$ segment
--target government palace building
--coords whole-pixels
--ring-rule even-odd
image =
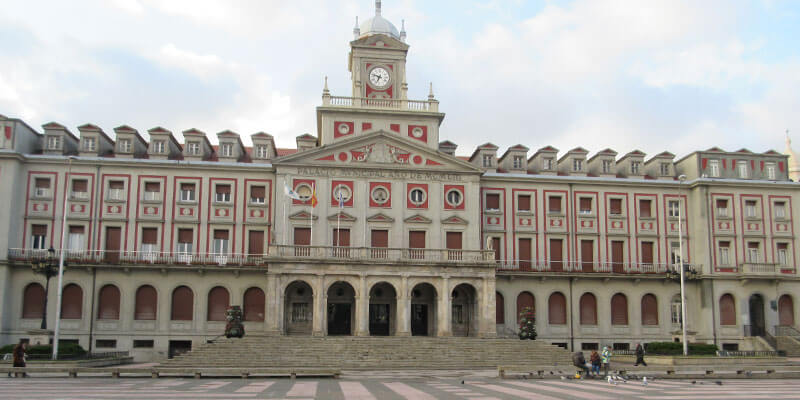
[[[426,99],[408,99],[406,34],[382,16],[378,0],[375,15],[355,27],[348,60],[353,92],[342,97],[328,91],[327,80],[316,112],[317,132],[296,137],[296,148],[277,148],[270,133],[249,133],[253,146],[245,146],[239,133],[227,130],[213,134],[193,128],[179,132],[158,126],[145,131],[123,124],[108,132],[90,123],[73,128],[52,121],[36,129],[19,119],[0,115],[0,324],[0,345],[32,338],[54,329],[58,311],[61,343],[77,343],[93,352],[128,351],[138,360],[160,360],[224,334],[228,306],[241,306],[247,336],[303,335],[414,336],[517,337],[519,313],[527,306],[535,310],[538,340],[577,350],[598,348],[631,349],[638,343],[681,339],[680,264],[685,272],[686,326],[689,342],[712,343],[726,350],[775,350],[778,335],[797,335],[798,243],[800,200],[800,166],[787,141],[786,153],[712,148],[678,156],[669,152],[620,154],[612,149],[557,149],[544,143],[523,143],[503,150],[489,142],[463,153],[439,131],[445,115],[432,90]],[[58,277],[37,273],[63,257],[66,265],[59,305]]]

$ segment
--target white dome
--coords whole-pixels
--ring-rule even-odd
[[[384,34],[399,40],[400,38],[400,34],[396,27],[391,22],[379,15],[373,17],[368,19],[361,24],[360,27],[361,37],[376,34]]]

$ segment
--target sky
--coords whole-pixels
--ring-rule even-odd
[[[410,47],[407,66],[410,99],[426,99],[430,82],[446,116],[439,137],[459,144],[457,154],[470,154],[475,147],[490,140],[503,151],[519,142],[534,151],[549,144],[565,152],[580,145],[592,153],[609,147],[622,155],[637,148],[651,155],[667,150],[679,156],[716,146],[731,152],[745,147],[756,152],[785,149],[785,131],[800,139],[800,2],[791,0],[575,0],[571,1],[473,0],[383,0],[383,15],[399,27],[404,19]],[[279,147],[295,147],[295,137],[304,133],[317,134],[315,108],[320,105],[325,75],[333,95],[350,96],[351,87],[347,58],[356,15],[361,21],[374,15],[373,0],[306,1],[246,0],[74,0],[68,1],[0,0],[0,114],[21,119],[36,129],[53,120],[77,133],[77,126],[87,123],[98,125],[113,137],[113,128],[126,123],[142,132],[158,125],[172,130],[181,142],[181,130],[200,128],[216,143],[216,133],[228,129],[238,132],[247,145],[251,134],[261,131],[273,134]]]

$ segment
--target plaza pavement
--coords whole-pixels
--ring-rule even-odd
[[[411,371],[399,372],[381,371],[345,373],[341,379],[205,379],[77,378],[0,378],[0,399],[23,399],[27,400],[50,399],[140,399],[145,400],[216,399],[369,400],[406,399],[410,400],[457,399],[483,400],[498,399],[574,399],[603,400],[624,399],[657,400],[699,399],[704,400],[769,399],[800,399],[800,380],[748,379],[725,381],[704,380],[700,381],[652,380],[646,386],[639,380],[611,385],[602,380],[501,380],[492,376],[493,371],[445,371],[431,372]]]

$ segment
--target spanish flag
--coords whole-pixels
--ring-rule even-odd
[[[318,201],[316,195],[315,185],[312,185],[312,187],[311,204],[312,208],[315,208],[318,203]]]

